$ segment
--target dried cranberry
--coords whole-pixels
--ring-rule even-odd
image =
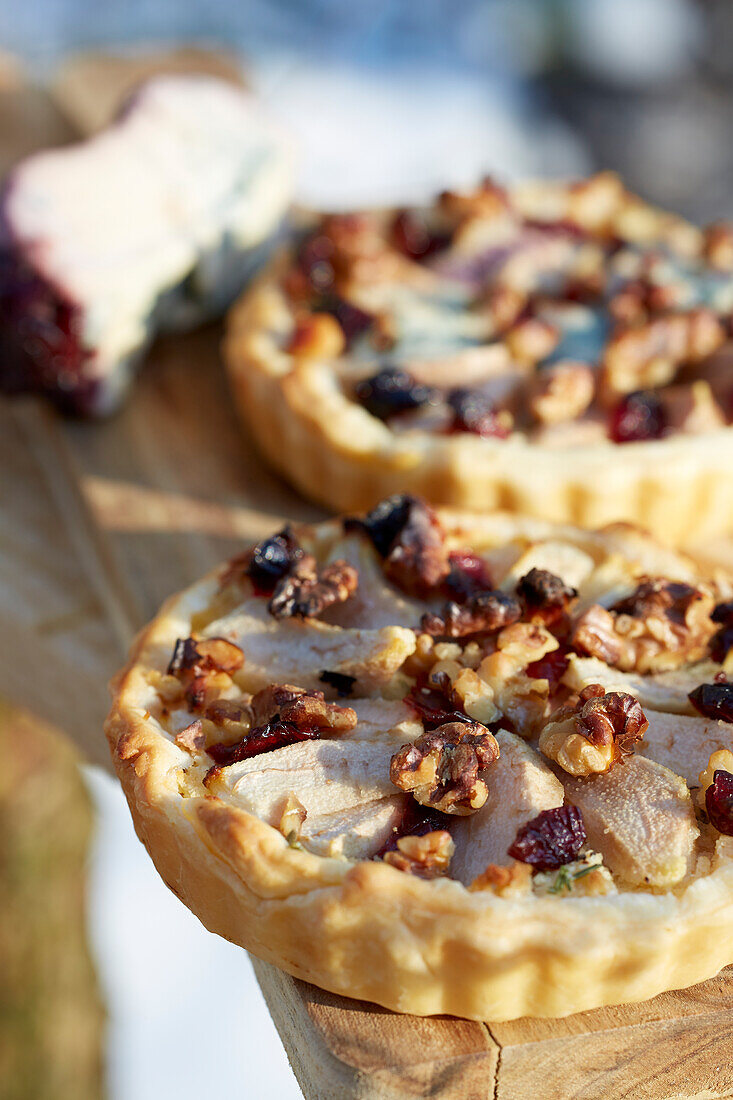
[[[444,531],[435,512],[423,501],[405,493],[388,498],[375,507],[363,520],[347,517],[344,521],[344,531],[349,532],[358,531],[366,533],[383,559],[385,575],[395,584],[410,594],[422,597],[432,592],[448,576],[450,569]]]
[[[330,293],[312,304],[315,311],[328,313],[337,320],[343,332],[347,346],[351,345],[353,341],[370,329],[375,321],[375,316],[369,313],[340,296]]]
[[[374,507],[363,520],[349,517],[344,518],[344,529],[347,533],[357,531],[366,533],[380,556],[386,557],[408,522],[411,510],[418,502],[416,498],[405,493],[387,498]]]
[[[419,383],[406,371],[400,368],[385,368],[370,378],[360,381],[355,388],[355,396],[371,415],[383,420],[428,404],[434,399],[434,391],[428,387]]]
[[[733,774],[723,770],[715,770],[713,778],[713,782],[707,789],[705,793],[705,801],[707,813],[711,824],[720,832],[728,836],[733,836]]]
[[[93,411],[99,396],[100,382],[83,377],[91,352],[84,348],[82,337],[82,313],[78,306],[34,271],[11,245],[0,249],[0,390],[7,393],[42,392],[62,411],[73,414],[86,414]],[[0,232],[7,233],[5,227],[0,225]]]
[[[510,857],[531,865],[537,871],[555,870],[577,858],[587,841],[587,836],[580,810],[576,806],[569,805],[544,811],[520,828],[507,853]]]
[[[733,624],[733,600],[728,600],[717,604],[711,613],[710,617],[714,622],[728,625]]]
[[[626,396],[612,412],[610,420],[610,435],[614,442],[622,443],[660,438],[666,427],[666,418],[661,401],[657,394],[650,391],[637,391]]]
[[[251,579],[257,595],[271,596],[277,585],[292,569],[296,562],[302,558],[303,552],[290,527],[286,526],[278,533],[256,544],[252,550],[248,563],[244,569],[245,574]]]
[[[569,660],[570,648],[562,643],[558,648],[538,660],[527,665],[526,670],[527,675],[532,678],[545,679],[549,682],[551,689],[558,686],[569,666]]]
[[[688,698],[698,712],[708,718],[733,723],[733,684],[727,683],[700,684],[699,686],[689,693]]]
[[[319,729],[308,729],[298,728],[293,723],[274,720],[254,728],[235,744],[217,743],[208,747],[207,752],[219,767],[224,767],[298,742],[320,738],[321,733]]]
[[[414,210],[402,210],[396,214],[392,226],[392,238],[396,248],[414,260],[422,260],[439,251],[443,250],[449,246],[452,236],[448,233],[433,232],[430,228],[425,214]]]
[[[711,614],[712,621],[721,624],[721,628],[712,639],[710,645],[711,658],[718,663],[723,663],[733,646],[733,601],[727,601],[717,605]]]
[[[448,393],[446,400],[454,415],[449,430],[453,432],[467,432],[484,437],[506,438],[512,433],[508,423],[503,422],[496,408],[487,395],[480,391],[463,388],[455,388]]]
[[[332,687],[336,690],[338,696],[342,698],[350,696],[356,681],[356,677],[335,671],[323,670],[319,676],[319,681]]]
[[[446,595],[460,602],[480,592],[489,590],[493,587],[492,579],[487,562],[478,555],[470,551],[454,551],[449,554],[450,571],[444,582]]]
[[[713,660],[722,664],[726,659],[731,649],[733,649],[733,623],[721,628],[712,638],[710,644],[710,653]]]

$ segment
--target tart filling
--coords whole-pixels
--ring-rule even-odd
[[[666,437],[677,432],[702,433],[729,423],[733,414],[733,380],[726,357],[733,297],[733,228],[719,224],[702,231],[652,209],[625,191],[617,178],[607,173],[562,190],[523,188],[510,192],[487,180],[472,194],[443,193],[431,208],[326,217],[301,240],[282,284],[295,315],[295,327],[285,346],[298,358],[342,355],[336,371],[344,394],[395,432],[466,433],[501,439],[518,432],[527,440],[553,446],[609,439],[618,444]]]
[[[701,578],[692,562],[623,527],[596,534],[503,517],[439,516],[418,498],[388,498],[368,514],[311,527],[284,527],[169,604],[138,643],[130,665],[118,680],[107,734],[138,828],[165,878],[209,926],[302,977],[403,1010],[493,1018],[563,1013],[640,997],[703,978],[733,958],[733,919],[725,916],[733,885],[728,837],[733,835],[733,699],[729,578]],[[692,961],[685,948],[662,970],[655,952],[684,937],[706,907],[719,936]],[[561,943],[564,934],[585,927],[576,942]]]
[[[310,226],[231,313],[225,355],[240,413],[269,459],[305,493],[338,510],[370,507],[388,493],[407,490],[437,503],[483,510],[500,508],[592,526],[620,519],[638,522],[671,541],[727,528],[733,506],[733,479],[729,478],[733,408],[730,325],[733,304],[733,229],[720,224],[702,230],[640,201],[613,175],[605,173],[577,183],[521,185],[505,190],[488,180],[470,194],[444,193],[430,208],[325,216]]]

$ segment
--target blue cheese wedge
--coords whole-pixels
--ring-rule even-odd
[[[0,388],[43,392],[65,409],[86,414],[111,412],[123,396],[133,367],[157,331],[186,328],[220,312],[242,286],[265,241],[279,225],[291,197],[292,159],[288,138],[265,116],[251,94],[226,82],[205,76],[162,76],[143,85],[116,122],[95,137],[74,146],[39,153],[18,164],[6,182],[2,196],[0,240]]]

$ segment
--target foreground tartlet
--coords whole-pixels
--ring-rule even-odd
[[[703,231],[628,194],[616,176],[603,174],[577,184],[528,184],[505,191],[489,181],[470,194],[443,193],[431,208],[323,217],[311,226],[231,313],[224,353],[240,415],[272,464],[308,496],[339,510],[371,507],[381,496],[398,491],[413,491],[436,503],[485,510],[500,508],[591,526],[621,519],[642,523],[669,540],[722,530],[733,523],[733,387],[729,335],[733,293],[733,233],[722,223]]]
[[[726,576],[702,579],[693,563],[623,525],[592,533],[514,516],[435,513],[414,497],[385,500],[368,516],[282,529],[168,602],[136,642],[128,665],[116,679],[107,735],[136,827],[164,880],[209,928],[305,980],[404,1012],[500,1019],[571,1012],[639,999],[705,979],[733,960],[733,691],[727,681],[728,649],[733,643],[733,587]]]

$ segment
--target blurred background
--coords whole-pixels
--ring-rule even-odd
[[[646,197],[702,222],[733,215],[733,143],[729,137],[733,84],[733,5],[722,0],[328,0],[128,0],[116,3],[87,0],[0,0],[0,47],[39,81],[51,76],[67,56],[88,49],[129,49],[195,44],[233,51],[261,99],[290,126],[300,146],[299,201],[336,206],[411,200],[490,172],[501,179],[530,175],[570,175],[611,167]],[[103,771],[86,766],[79,785],[77,763],[64,746],[49,750],[55,736],[16,712],[0,711],[0,732],[18,768],[0,784],[0,1077],[2,1100],[150,1100],[206,1094],[284,1100],[300,1095],[243,952],[208,934],[163,886],[134,836],[120,791]]]
[[[254,86],[294,125],[304,148],[303,197],[338,202],[345,175],[354,201],[403,194],[472,178],[486,168],[504,175],[575,172],[592,166],[615,167],[649,197],[702,220],[729,214],[733,208],[729,179],[733,150],[728,136],[733,75],[733,6],[725,0],[441,0],[240,0],[127,0],[102,4],[91,0],[38,0],[0,6],[0,43],[43,70],[71,51],[103,45],[196,41],[240,50]]]

